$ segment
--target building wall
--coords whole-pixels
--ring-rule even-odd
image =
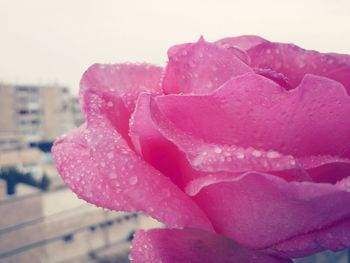
[[[128,252],[129,243],[128,238],[134,231],[141,227],[160,226],[160,224],[151,219],[141,215],[121,213],[103,210],[78,199],[69,189],[65,188],[42,193],[32,194],[27,197],[16,198],[0,201],[0,214],[5,216],[0,218],[0,227],[2,231],[0,241],[0,261],[5,263],[36,262],[89,262],[93,254],[97,258],[102,253],[106,256],[119,254],[124,255]]]
[[[42,131],[43,133],[42,140],[47,141],[51,141],[55,139],[60,135],[72,128],[75,127],[73,119],[73,113],[70,108],[71,96],[69,93],[67,88],[61,87],[52,87],[48,88],[41,88],[41,96],[44,102],[42,108]]]
[[[18,132],[17,126],[15,121],[14,121],[16,118],[16,114],[14,110],[15,108],[15,90],[12,85],[8,85],[0,84],[0,133],[13,134]]]
[[[5,181],[1,180],[0,181],[0,200],[5,200],[3,199],[7,198],[7,186]]]
[[[40,91],[41,88],[37,86],[14,86],[15,92],[15,108],[14,106],[15,117],[14,121],[17,125],[20,132],[28,142],[32,142],[39,141],[42,135],[41,124],[41,108],[43,101],[41,100]]]
[[[0,152],[0,168],[3,169],[14,167],[16,167],[20,170],[25,170],[25,168],[29,168],[32,166],[36,166],[40,164],[41,160],[43,157],[43,153],[39,150],[35,148],[27,148],[29,149],[24,149],[17,151],[12,151]]]
[[[82,116],[79,110],[78,100],[71,95],[66,87],[56,86],[38,86],[8,85],[0,84],[0,135],[3,134],[19,135],[23,137],[26,142],[52,141],[60,135],[78,125],[82,122]]]
[[[77,98],[72,98],[70,104],[71,110],[73,114],[73,121],[75,126],[77,127],[81,125],[84,121],[84,117],[82,113],[81,112],[80,108],[79,99]]]
[[[42,217],[42,199],[40,195],[35,195],[29,198],[18,197],[16,198],[8,198],[0,201],[0,226],[1,230],[0,237],[0,250],[3,258],[0,258],[0,262],[7,263],[32,262],[48,262],[42,258],[45,253],[44,247],[39,247],[35,249],[26,251],[29,253],[18,253],[20,252],[19,248],[23,247],[24,244],[30,244],[37,233],[42,233],[45,229],[43,225],[32,225],[27,223]]]
[[[18,133],[0,133],[0,153],[3,152],[22,149],[26,147],[26,144],[22,136]]]

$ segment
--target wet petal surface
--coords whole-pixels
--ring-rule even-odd
[[[165,176],[144,161],[130,148],[131,142],[128,134],[130,114],[134,111],[136,100],[142,91],[155,94],[160,92],[159,84],[161,72],[160,68],[147,65],[94,65],[85,73],[81,82],[81,90],[82,106],[88,123],[56,141],[53,150],[53,158],[60,174],[67,185],[81,198],[98,206],[119,211],[142,211],[162,222],[174,227],[180,227],[189,226],[206,229],[211,229],[211,225],[205,214],[197,207],[195,203]]]
[[[350,68],[349,55],[333,54],[324,54],[314,51],[306,50],[294,45],[290,44],[273,43],[269,42],[263,42],[263,43],[252,48],[248,52],[251,62],[251,67],[270,69],[281,73],[286,76],[292,87],[296,87],[307,73],[331,78],[342,83],[350,95],[350,77],[349,72]]]
[[[137,105],[130,122],[130,137],[138,152],[142,157],[145,160],[158,170],[168,177],[177,185],[182,189],[183,189],[187,182],[194,178],[196,171],[194,171],[187,161],[185,156],[178,148],[178,147],[160,133],[158,128],[154,125],[150,112],[151,110],[150,106],[152,98],[149,94],[141,94],[138,100]]]
[[[243,247],[229,239],[222,236],[195,229],[184,229],[180,230],[168,229],[154,229],[149,231],[141,231],[137,232],[132,244],[132,258],[134,263],[159,263],[163,262],[170,263],[207,263],[205,262],[230,263],[292,263],[289,260],[277,258],[255,251]]]
[[[220,47],[227,48],[235,47],[245,51],[247,51],[252,48],[260,44],[268,41],[258,36],[250,35],[245,35],[247,36],[230,37],[218,40],[214,43]]]
[[[235,145],[246,148],[251,147],[268,151],[273,150],[298,157],[313,155],[331,155],[343,157],[350,157],[350,118],[350,98],[345,92],[344,87],[340,84],[331,80],[311,75],[307,75],[297,89],[286,91],[273,82],[256,74],[248,74],[233,79],[223,85],[220,89],[209,95],[202,96],[180,95],[159,96],[155,100],[160,111],[181,130],[207,142],[231,145]]]
[[[258,249],[267,248],[301,235],[310,235],[308,240],[310,243],[314,242],[313,231],[322,231],[325,238],[329,227],[350,219],[350,199],[349,184],[335,185],[305,182],[288,182],[272,175],[257,173],[246,173],[239,177],[225,177],[213,176],[206,178],[200,178],[191,182],[187,188],[187,193],[193,196],[196,201],[207,214],[211,220],[216,231],[229,237],[244,245]],[[350,229],[343,228],[344,234],[339,236],[339,240],[345,236],[350,238]],[[296,249],[292,251],[298,256],[299,251]]]
[[[233,145],[222,145],[213,143],[209,143],[202,139],[191,135],[191,133],[185,132],[168,119],[159,109],[155,100],[152,100],[150,113],[153,126],[158,132],[162,136],[178,147],[179,150],[184,153],[188,161],[195,170],[201,172],[186,178],[186,184],[191,179],[201,176],[205,176],[211,173],[235,173],[237,174],[248,171],[261,171],[278,172],[275,174],[288,180],[302,181],[311,179],[300,166],[294,157],[283,155],[275,151],[269,151],[259,150],[252,148],[244,148]]]
[[[91,115],[97,114],[106,116],[121,135],[129,142],[128,131],[130,114],[133,112],[137,98],[141,92],[146,92],[154,94],[160,94],[161,90],[160,83],[163,70],[159,67],[147,64],[93,64],[84,74],[81,81],[80,97],[83,111]]]
[[[181,93],[204,94],[208,93],[214,90],[231,78],[248,72],[252,72],[252,69],[247,65],[233,52],[227,49],[220,48],[213,44],[207,42],[201,38],[197,43],[177,46],[169,51],[169,61],[167,65],[163,82],[163,89],[165,94],[174,93]]]
[[[340,222],[331,226],[327,228],[312,232],[307,234],[294,237],[289,240],[285,241],[270,248],[265,252],[287,258],[292,257],[303,257],[317,253],[321,251],[327,250],[331,250],[335,252],[348,248],[350,245],[350,238],[349,234],[350,230],[350,219],[343,222]]]

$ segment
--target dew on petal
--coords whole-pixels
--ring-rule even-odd
[[[219,147],[215,147],[214,149],[215,153],[216,153],[220,154],[222,151],[223,150]]]
[[[273,159],[276,158],[280,157],[280,154],[274,151],[270,151],[268,152],[267,152],[266,156],[269,158]]]
[[[261,157],[262,155],[261,151],[257,150],[253,150],[252,153],[253,156],[256,157]]]
[[[291,158],[290,163],[292,166],[296,165],[296,162],[293,158],[292,160]]]
[[[246,158],[245,157],[245,154],[244,153],[239,151],[239,152],[236,153],[236,158],[241,160],[242,159]]]
[[[136,185],[138,181],[138,180],[137,176],[132,176],[131,178],[130,176],[129,183],[131,185]]]
[[[114,157],[114,153],[113,152],[109,152],[107,155],[108,160],[109,159],[112,159]]]

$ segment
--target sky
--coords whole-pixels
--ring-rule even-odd
[[[172,44],[195,41],[202,35],[210,42],[221,38],[246,34],[256,34],[273,41],[294,43],[305,48],[327,52],[350,53],[350,0],[202,0],[138,0],[0,0],[0,82],[19,84],[58,84],[68,86],[75,95],[78,91],[81,75],[92,63],[147,62],[164,66],[167,60],[166,51]]]

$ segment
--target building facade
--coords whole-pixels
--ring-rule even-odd
[[[40,86],[8,85],[0,84],[0,136],[16,136],[27,143],[35,143],[45,141],[52,141],[60,135],[72,128],[81,124],[84,119],[79,111],[78,100],[71,95],[66,87],[56,86]],[[0,143],[0,151],[7,149],[9,145],[3,146]]]

